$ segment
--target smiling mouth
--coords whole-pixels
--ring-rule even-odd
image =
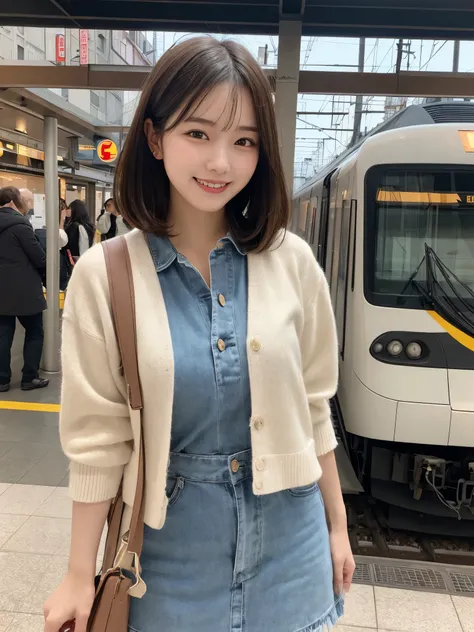
[[[193,178],[201,188],[208,192],[217,193],[224,191],[228,187],[230,183],[226,182],[215,182],[203,180],[198,178]]]

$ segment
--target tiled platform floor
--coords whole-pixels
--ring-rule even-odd
[[[4,580],[0,584],[0,632],[42,632],[42,604],[61,579],[66,571],[70,532],[71,503],[65,488],[33,485],[0,484],[0,565]],[[340,632],[474,632],[474,598],[462,597],[361,585],[354,585],[346,600],[346,614],[335,630]]]

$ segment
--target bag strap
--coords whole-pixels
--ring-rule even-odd
[[[143,403],[138,366],[136,331],[135,296],[132,271],[129,253],[125,236],[102,242],[108,278],[113,319],[125,377],[128,389],[129,402],[131,409],[140,412],[140,416],[138,448],[139,455],[138,462],[138,473],[127,550],[134,553],[139,557],[142,551],[144,534],[144,495],[145,473],[145,457],[143,431]]]

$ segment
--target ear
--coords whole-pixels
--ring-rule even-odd
[[[157,133],[154,128],[153,123],[151,119],[146,119],[144,125],[144,132],[147,139],[148,145],[153,156],[158,160],[163,160],[163,154],[161,146],[161,141]]]

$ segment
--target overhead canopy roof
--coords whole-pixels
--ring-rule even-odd
[[[303,15],[303,35],[443,39],[474,39],[474,3],[470,0],[184,0],[167,1],[159,0],[0,0],[0,24],[15,26],[38,26],[99,29],[159,30],[193,32],[249,34],[278,34],[279,17]]]

